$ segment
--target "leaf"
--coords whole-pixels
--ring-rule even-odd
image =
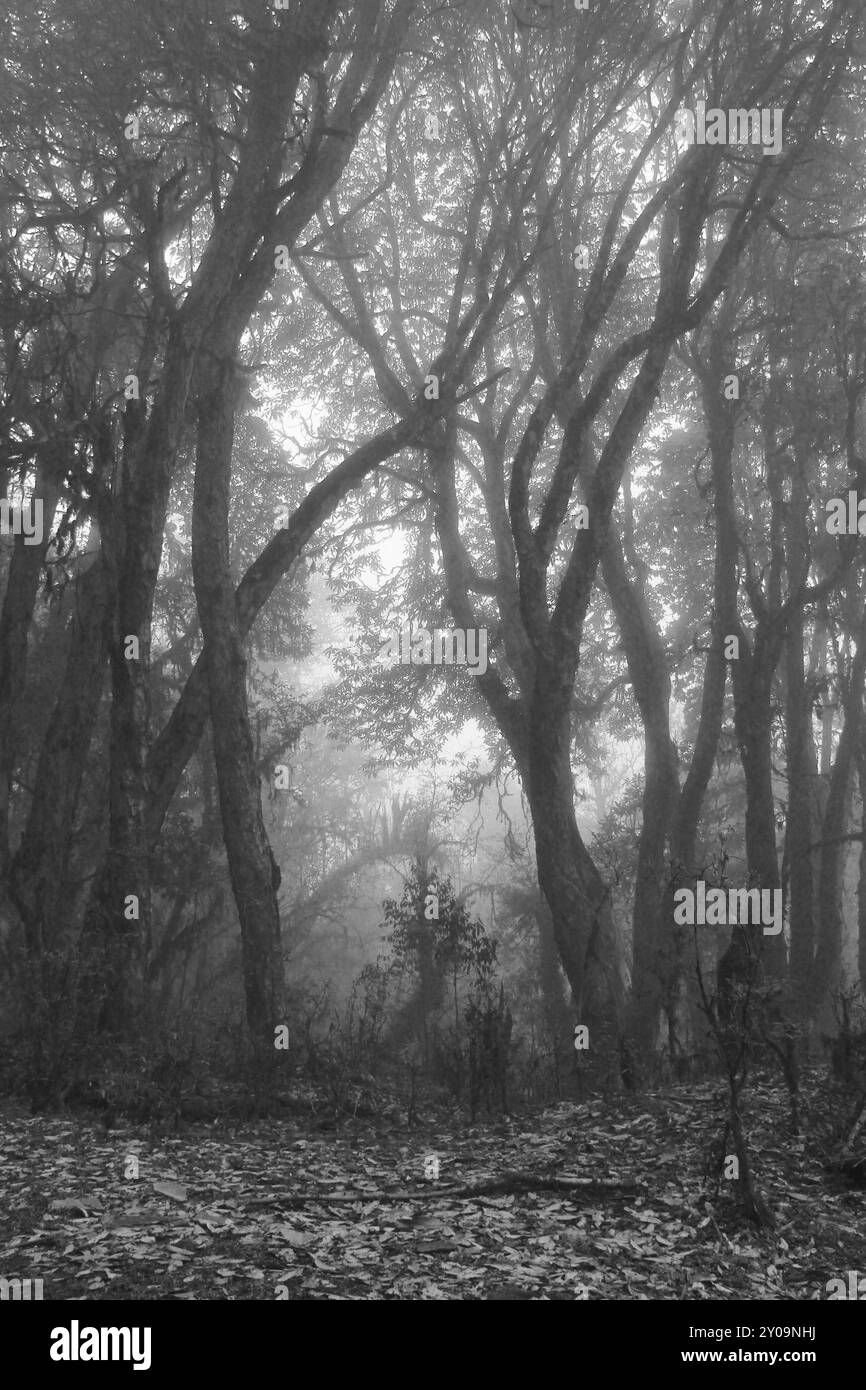
[[[172,1200],[179,1202],[187,1202],[187,1188],[180,1184],[167,1181],[158,1182],[154,1181],[152,1185],[155,1192]]]
[[[137,1211],[114,1218],[106,1218],[104,1222],[105,1226],[108,1230],[118,1231],[128,1229],[132,1230],[137,1227],[158,1224],[162,1224],[164,1220],[163,1214],[155,1210],[148,1211]]]
[[[295,1248],[302,1248],[315,1242],[318,1237],[313,1233],[298,1230],[286,1224],[275,1224],[270,1228],[273,1233],[277,1235],[286,1243]]]
[[[50,1203],[49,1207],[49,1211],[55,1212],[68,1211],[75,1212],[84,1217],[89,1216],[89,1211],[81,1199],[68,1199],[58,1199]]]

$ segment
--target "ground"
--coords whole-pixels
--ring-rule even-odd
[[[804,1096],[805,1141],[792,1131],[786,1094],[768,1081],[753,1087],[744,1110],[757,1180],[773,1211],[776,1229],[761,1231],[740,1214],[734,1182],[704,1176],[717,1168],[712,1141],[722,1135],[725,1087],[714,1082],[657,1094],[558,1104],[541,1112],[470,1125],[451,1118],[425,1124],[310,1116],[237,1124],[196,1124],[169,1136],[120,1121],[110,1130],[79,1114],[33,1115],[19,1103],[0,1108],[0,1278],[42,1278],[45,1300],[446,1300],[501,1299],[678,1300],[827,1299],[827,1282],[866,1269],[866,1195],[826,1171],[826,1113],[813,1115]],[[822,1088],[816,1077],[811,1091],[820,1109]]]

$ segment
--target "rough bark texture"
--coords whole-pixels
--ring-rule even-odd
[[[778,545],[774,547],[766,596],[757,581],[747,584],[755,619],[755,629],[750,635],[741,623],[737,603],[736,566],[739,548],[732,468],[736,408],[721,392],[729,346],[724,323],[713,337],[706,370],[702,374],[702,394],[711,452],[717,552],[717,615],[725,635],[736,637],[740,653],[731,663],[734,700],[734,721],[746,789],[745,831],[749,886],[773,890],[780,886],[771,762],[772,687],[785,629],[778,592],[781,557]],[[750,977],[762,959],[764,966],[779,972],[784,964],[784,943],[780,938],[765,938],[760,927],[736,925],[729,945],[718,965],[719,1005],[726,1012],[734,985]]]
[[[802,606],[798,605],[789,622],[785,651],[786,695],[786,758],[788,778],[788,800],[786,824],[786,853],[789,877],[790,968],[792,997],[798,1009],[806,1004],[814,953],[814,918],[815,910],[812,850],[813,828],[812,799],[817,770],[811,724],[811,707],[805,677],[804,650],[805,626]],[[806,581],[809,563],[807,515],[808,504],[805,460],[798,458],[794,460],[787,528],[787,559],[789,590],[799,590]]]
[[[852,774],[860,738],[860,730],[863,719],[863,687],[866,674],[866,623],[861,619],[858,629],[856,650],[843,699],[845,717],[830,778],[830,784],[823,826],[819,865],[818,893],[820,906],[819,935],[812,975],[812,1005],[823,1010],[821,1021],[831,1030],[834,1026],[833,994],[842,985],[842,877],[846,845],[844,838]]]
[[[676,818],[674,862],[677,874],[684,879],[692,876],[696,843],[703,801],[713,771],[723,721],[727,675],[725,636],[733,630],[729,625],[737,610],[736,533],[732,526],[731,463],[735,441],[736,413],[722,404],[722,386],[726,369],[733,310],[730,300],[725,296],[709,332],[706,360],[691,359],[700,383],[710,450],[713,489],[714,551],[712,620],[710,648],[706,660],[699,724],[691,763],[682,788]]]
[[[657,1050],[663,1002],[677,994],[676,970],[680,962],[674,946],[672,913],[668,914],[669,892],[666,852],[679,790],[678,754],[669,732],[670,677],[663,644],[649,609],[638,566],[634,579],[630,581],[620,540],[610,532],[603,555],[603,574],[625,648],[629,675],[643,725],[645,748],[641,830],[639,838],[633,921],[633,956],[630,1030],[640,1056],[648,1059]],[[626,534],[630,540],[630,506],[627,499]],[[637,558],[631,546],[633,569]]]
[[[147,837],[148,755],[150,740],[150,654],[153,605],[174,466],[183,431],[186,402],[194,361],[186,327],[177,320],[170,331],[162,388],[147,420],[142,402],[129,402],[124,415],[123,466],[116,477],[110,505],[102,507],[102,550],[109,600],[109,657],[112,697],[110,710],[107,871],[97,875],[85,915],[82,939],[82,1026],[119,1034],[131,1027],[142,1004],[145,959],[151,938],[150,854]],[[138,641],[138,655],[130,645],[131,637]]]
[[[150,910],[149,858],[154,826],[151,796],[149,680],[150,624],[170,487],[191,393],[201,399],[208,394],[208,373],[230,365],[213,352],[217,341],[237,345],[250,315],[275,274],[274,247],[282,242],[290,247],[346,167],[358,134],[375,108],[391,72],[412,11],[412,0],[401,0],[388,12],[378,0],[360,0],[350,56],[331,107],[325,98],[318,103],[300,165],[285,185],[286,132],[292,127],[298,89],[307,71],[319,72],[328,52],[328,30],[337,12],[336,0],[305,1],[285,23],[267,9],[256,15],[250,95],[237,169],[182,305],[172,310],[156,397],[148,415],[143,401],[127,407],[123,458],[102,536],[114,605],[111,651],[112,675],[108,853],[96,877],[84,925],[87,988],[94,999],[102,994],[100,1025],[115,1032],[131,1019],[144,985],[143,957],[149,945]],[[232,615],[213,608],[211,634],[227,652],[237,631],[231,594]],[[245,844],[232,816],[233,853],[238,865],[261,852],[257,826],[251,828],[252,844]],[[162,244],[150,244],[152,281],[167,294]],[[231,701],[222,687],[215,695],[223,718],[238,718],[236,664]],[[234,796],[251,798],[240,765],[228,778]],[[130,663],[122,648],[128,634],[138,637],[141,660]],[[274,1009],[272,998],[254,1009],[258,1031]],[[138,920],[126,921],[122,905],[132,894],[138,899]],[[258,892],[242,872],[238,882],[248,901]],[[200,551],[200,573],[208,585],[213,578]],[[151,332],[162,327],[156,304]],[[105,970],[100,959],[107,950],[111,962]],[[228,396],[233,411],[235,396],[233,382]],[[269,854],[267,884],[274,871]]]
[[[22,837],[9,869],[10,892],[23,922],[28,950],[36,954],[55,946],[66,915],[65,902],[67,890],[64,879],[70,857],[78,800],[103,690],[107,646],[105,577],[101,560],[98,556],[74,585],[70,598],[72,609],[64,676],[41,748],[32,798]]]
[[[653,324],[611,355],[586,397],[574,400],[576,379],[586,359],[582,341],[531,417],[514,458],[508,502],[509,518],[516,558],[523,642],[512,640],[511,650],[530,651],[520,666],[521,700],[511,698],[497,673],[489,670],[478,684],[509,743],[524,779],[532,811],[540,885],[550,906],[558,948],[579,1010],[596,1009],[603,992],[608,1020],[620,1027],[622,982],[608,894],[579,835],[574,810],[570,750],[571,701],[586,614],[625,467],[649,415],[675,338],[700,318],[719,293],[751,229],[746,214],[718,256],[700,294],[687,303],[705,210],[706,190],[697,185],[667,206],[660,236],[661,285]],[[642,356],[640,369],[610,430],[586,489],[592,525],[577,533],[551,614],[547,598],[548,569],[556,536],[567,513],[576,478],[585,473],[592,421],[620,373],[634,356]],[[465,551],[460,539],[453,462],[446,447],[435,470],[439,500],[437,520],[452,613],[461,625],[473,627]],[[556,470],[535,528],[530,524],[529,479],[546,427],[563,400],[572,400]],[[603,279],[589,289],[584,319],[603,313]]]
[[[59,492],[54,476],[57,464],[54,459],[54,467],[47,467],[45,461],[39,466],[33,496],[34,501],[41,501],[43,508],[43,535],[37,544],[26,543],[23,534],[15,537],[0,614],[0,880],[6,876],[9,860],[9,813],[14,765],[21,751],[17,735],[16,705],[24,692],[27,664],[28,642],[41,572],[49,542],[51,523]]]
[[[543,676],[532,707],[527,764],[527,793],[533,820],[539,883],[550,907],[554,938],[572,993],[578,1022],[589,1025],[591,1048],[598,1048],[603,1032],[614,1038],[621,1022],[623,995],[620,947],[613,924],[610,895],[580,835],[574,811],[574,783],[571,762],[570,705],[544,689]]]
[[[539,978],[548,1030],[553,1040],[553,1049],[558,1068],[559,1057],[571,1046],[570,1013],[566,1002],[559,954],[557,950],[549,908],[545,900],[540,900],[537,916],[539,939]]]
[[[861,991],[866,995],[866,835],[861,840],[859,855],[858,894],[858,969]],[[857,758],[858,778],[861,805],[866,806],[866,738],[863,733],[866,728],[866,721],[862,721]]]
[[[273,1045],[274,1027],[282,1015],[284,986],[277,893],[279,878],[266,832],[247,705],[246,663],[230,566],[229,493],[234,432],[235,385],[229,365],[210,371],[207,387],[200,396],[192,533],[192,566],[207,669],[211,723],[224,840],[233,892],[240,922],[247,1016],[251,1037],[265,1048]]]

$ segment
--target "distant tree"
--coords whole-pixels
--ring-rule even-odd
[[[402,1008],[392,1028],[390,1038],[392,1044],[400,1044],[414,1037],[423,1040],[426,1060],[430,1060],[430,1027],[434,1016],[444,1004],[446,987],[450,984],[455,1017],[455,1027],[459,1025],[459,980],[467,976],[476,986],[490,981],[495,968],[497,948],[480,919],[471,916],[465,906],[456,899],[450,879],[442,878],[435,867],[417,861],[406,882],[401,900],[386,899],[383,905],[385,925],[391,928],[387,939],[396,973],[408,971],[418,980],[414,994]]]

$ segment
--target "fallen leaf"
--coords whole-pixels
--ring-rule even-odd
[[[167,1181],[153,1182],[152,1186],[155,1192],[172,1200],[184,1203],[187,1199],[187,1188],[180,1184]]]

